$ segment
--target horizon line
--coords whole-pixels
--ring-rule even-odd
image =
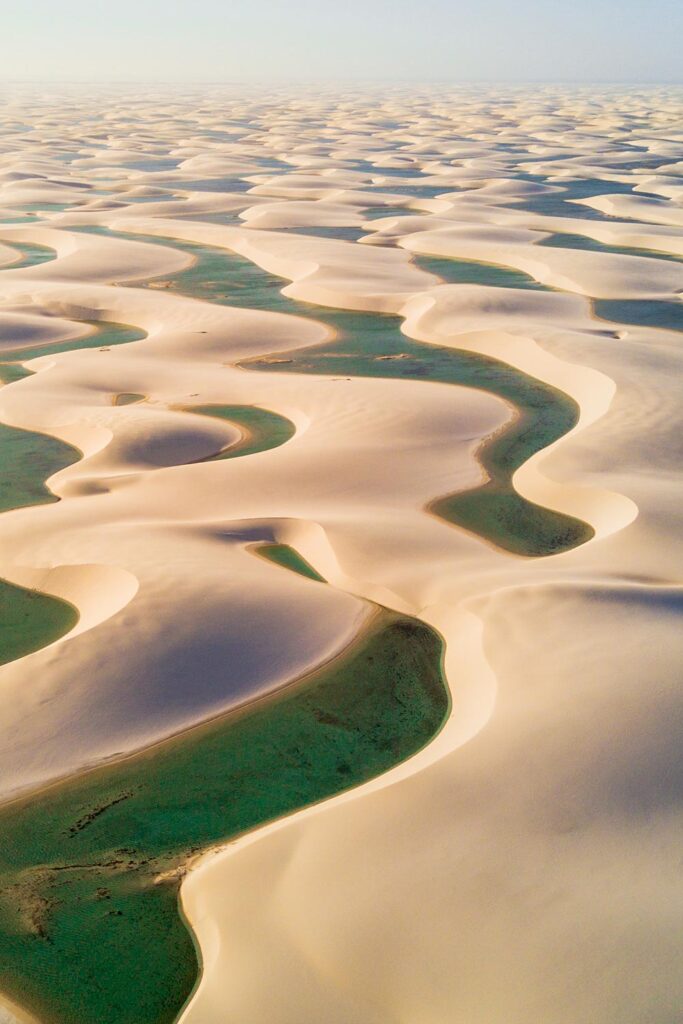
[[[683,78],[585,78],[425,78],[377,77],[327,78],[313,76],[309,78],[283,76],[255,78],[209,78],[205,79],[125,78],[5,78],[0,75],[0,85],[58,84],[67,85],[148,85],[152,84],[180,86],[200,85],[278,85],[287,84],[310,85],[366,85],[370,84],[423,85],[568,85],[576,86],[614,85],[656,86],[661,85],[683,85]]]

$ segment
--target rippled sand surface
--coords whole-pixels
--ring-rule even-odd
[[[17,465],[9,437],[45,440],[72,454],[51,468],[25,457],[1,497],[0,578],[75,607],[79,620],[62,636],[1,666],[0,789],[5,801],[138,751],[268,696],[345,651],[364,632],[377,605],[426,624],[443,636],[450,709],[444,726],[416,755],[352,788],[205,850],[189,846],[179,897],[201,953],[202,974],[181,1016],[182,1024],[452,1023],[632,1024],[676,1020],[681,1007],[680,750],[683,583],[681,404],[683,305],[683,92],[678,88],[393,89],[296,92],[41,90],[16,87],[0,105],[0,380],[0,465]],[[438,516],[439,501],[481,490],[490,475],[506,493],[491,515]],[[505,541],[552,522],[552,540]],[[544,401],[542,417],[515,397],[531,390]],[[49,985],[41,1003],[41,1024],[65,1021],[49,1014]],[[260,545],[286,552],[282,561],[258,557]],[[47,496],[30,503],[11,497],[20,490]]]

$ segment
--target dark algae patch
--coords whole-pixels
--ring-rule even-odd
[[[442,674],[442,641],[438,634],[417,620],[380,611],[362,639],[328,665],[275,696],[168,740],[141,754],[101,767],[0,808],[0,990],[36,1013],[44,1024],[171,1024],[195,984],[198,966],[193,942],[178,912],[178,886],[185,862],[196,852],[374,777],[415,753],[431,739],[444,720],[449,702]]]
[[[203,405],[197,406],[185,407],[188,412],[224,419],[239,427],[244,435],[235,443],[202,461],[222,460],[254,454],[280,446],[293,437],[296,429],[294,424],[287,418],[268,410],[256,406],[234,405]]]

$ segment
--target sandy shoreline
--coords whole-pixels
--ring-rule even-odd
[[[197,130],[183,139],[150,99],[139,108],[177,168],[134,169],[149,142],[131,135],[127,109],[114,106],[103,152],[82,135],[86,101],[63,113],[42,99],[31,145],[19,133],[0,153],[0,210],[9,218],[23,204],[60,204],[32,223],[0,224],[0,341],[3,347],[32,347],[81,339],[87,319],[129,324],[147,335],[138,341],[46,354],[28,363],[34,375],[0,389],[0,420],[77,445],[84,457],[47,481],[60,502],[3,514],[1,576],[72,601],[82,617],[69,639],[0,668],[6,700],[0,747],[4,797],[143,749],[253,701],[269,700],[293,679],[344,650],[362,626],[364,599],[416,616],[443,634],[453,708],[446,727],[414,758],[362,787],[262,828],[201,859],[182,884],[182,898],[205,968],[181,1021],[202,1024],[225,1020],[383,1024],[404,1017],[568,1024],[597,1015],[606,1024],[634,1024],[673,1012],[679,931],[670,914],[676,829],[682,812],[666,778],[675,754],[676,672],[681,660],[681,475],[675,459],[680,429],[680,337],[676,332],[595,319],[592,300],[682,303],[683,263],[654,256],[683,254],[677,91],[600,94],[590,114],[580,96],[551,90],[513,96],[499,117],[496,97],[428,92],[383,98],[378,127],[372,101],[351,95],[339,109],[311,98],[300,108],[235,101],[234,116],[251,120],[250,137],[211,138],[226,116],[219,104],[197,111],[167,99],[167,114],[181,109]],[[525,498],[589,522],[596,538],[553,557],[521,560],[424,512],[438,495],[471,489],[482,480],[476,450],[510,421],[510,405],[482,391],[407,377],[394,379],[238,369],[237,363],[321,345],[330,331],[312,318],[265,310],[263,290],[245,291],[240,308],[134,285],[191,271],[191,257],[154,236],[219,247],[227,256],[215,273],[230,278],[230,252],[279,277],[284,296],[300,307],[398,315],[410,340],[498,359],[569,395],[581,408],[577,427],[516,470],[513,485]],[[193,405],[256,406],[294,423],[294,437],[279,447],[224,461],[205,460],[240,441],[240,424],[187,412]],[[289,544],[329,583],[318,586],[253,555],[255,543]],[[443,282],[412,259],[420,254],[462,262],[464,279]],[[55,256],[33,266],[13,267],[12,244],[50,246]],[[645,147],[662,154],[661,168],[625,169]],[[311,111],[328,126],[323,142],[301,134]],[[74,159],[56,161],[54,117]],[[90,223],[129,234],[125,239],[71,230]],[[329,236],[335,228],[367,230],[362,244]],[[507,284],[500,268],[529,275],[531,285]],[[405,208],[405,216],[366,217],[381,206]],[[632,254],[583,248],[591,242],[634,249]],[[144,394],[144,403],[115,405],[119,394]],[[558,233],[568,242],[540,244]]]
[[[13,1003],[5,996],[0,993],[0,1024],[42,1024],[37,1018],[27,1013],[26,1010]]]

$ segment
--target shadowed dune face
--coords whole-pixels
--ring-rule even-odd
[[[673,1021],[681,1004],[678,875],[681,624],[683,478],[680,467],[683,277],[683,96],[678,88],[490,90],[414,86],[410,91],[231,92],[9,91],[0,110],[0,671],[0,820],[0,982],[8,1020],[90,1024],[224,1024],[226,1018],[273,1024],[484,1021],[488,1024]],[[177,907],[178,892],[203,965]]]
[[[5,808],[3,828],[14,837],[0,860],[6,898],[0,905],[3,986],[21,987],[40,1010],[69,1020],[75,1006],[89,1019],[102,1018],[115,1005],[119,1024],[146,1019],[174,1019],[192,986],[197,966],[189,935],[177,914],[177,888],[184,864],[196,849],[360,782],[410,755],[430,738],[441,723],[449,702],[441,674],[441,640],[435,632],[416,620],[383,612],[375,619],[366,637],[346,658],[313,675],[278,701],[267,703],[169,741],[149,753],[67,782]],[[81,945],[102,935],[103,917],[112,940],[99,951],[100,973],[96,985],[90,982],[91,959],[80,954]],[[39,979],[46,974],[54,978],[48,994]],[[129,935],[131,915],[137,934]],[[114,835],[119,848],[110,851]]]

